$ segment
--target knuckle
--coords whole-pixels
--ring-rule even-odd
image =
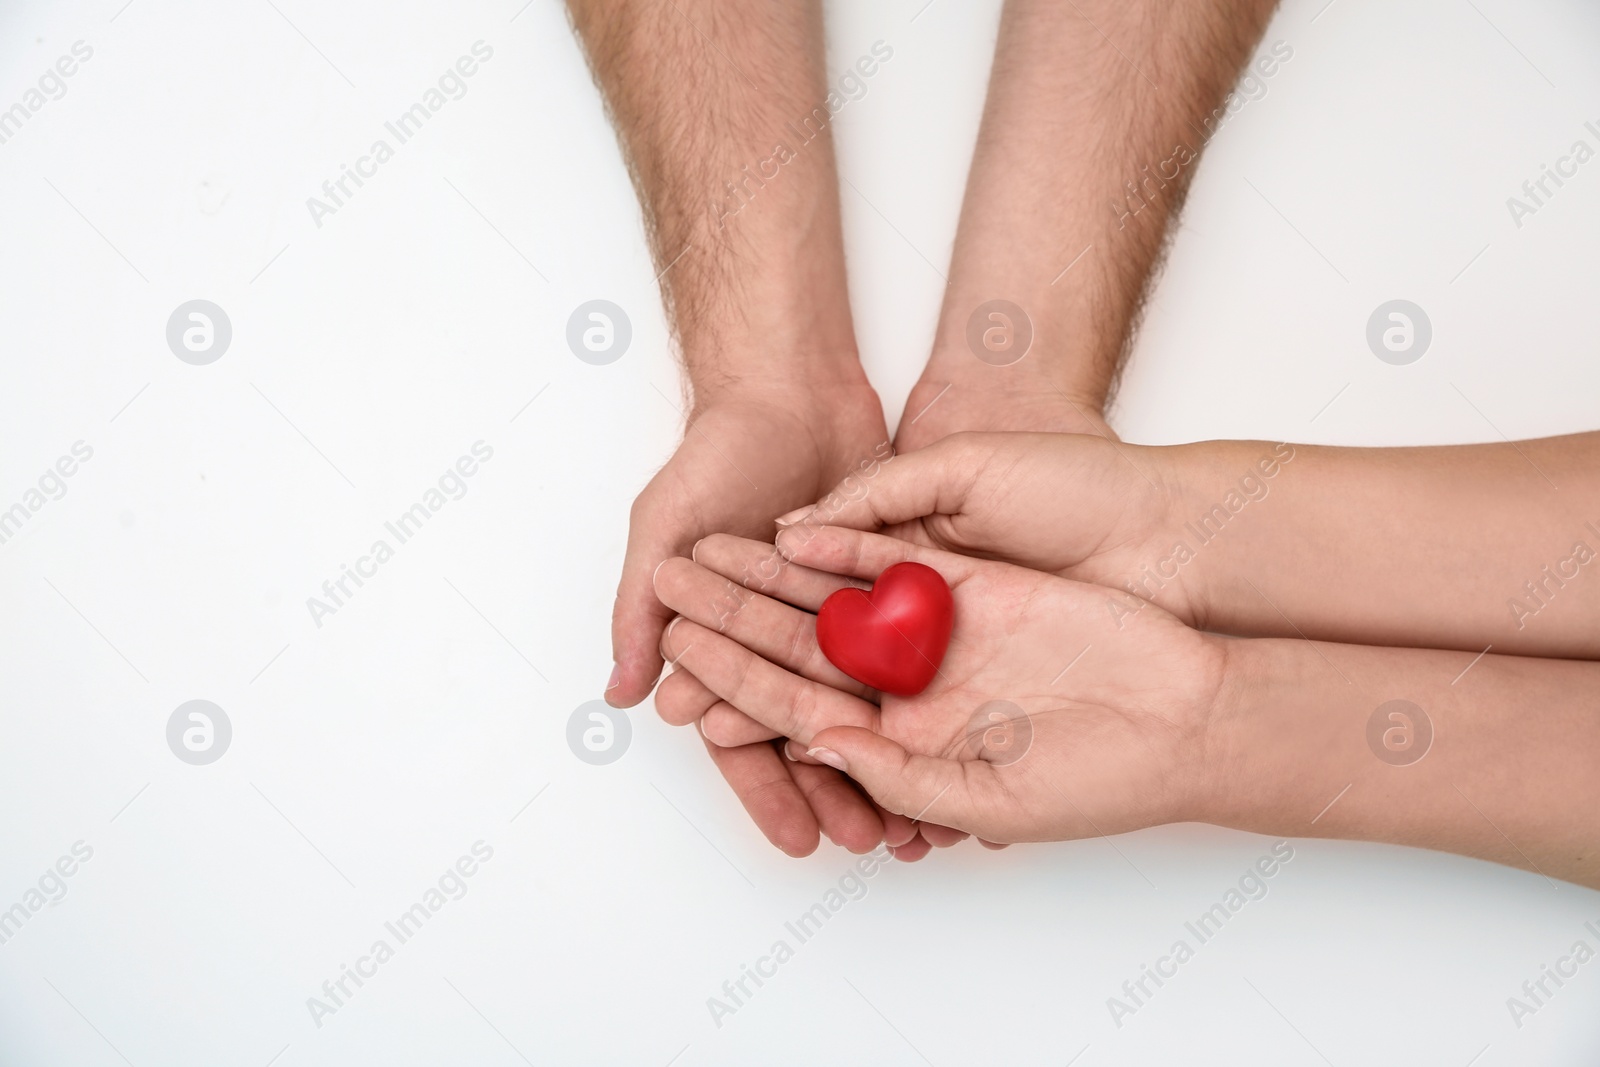
[[[756,563],[753,573],[750,564],[746,564],[742,571],[744,585],[750,588],[758,588],[764,590],[778,579],[788,562],[775,546],[765,551]]]
[[[856,537],[850,539],[844,553],[846,558],[845,569],[853,573],[859,569],[863,559],[864,543],[862,538]]]
[[[815,643],[811,642],[808,648],[807,637],[814,629],[809,616],[800,616],[793,620],[785,651],[779,663],[787,668],[807,677],[811,677],[817,650]]]
[[[717,620],[717,631],[722,634],[738,617],[753,595],[731,580],[724,582],[719,594],[711,599],[711,609]]]
[[[818,702],[815,690],[810,685],[800,684],[793,687],[786,703],[786,709],[789,719],[786,734],[803,744],[807,744],[814,733],[812,725],[818,709]]]
[[[736,656],[729,672],[729,684],[726,698],[729,702],[742,705],[748,703],[744,698],[748,696],[755,656],[741,649],[741,655]]]

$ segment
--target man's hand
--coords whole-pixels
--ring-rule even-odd
[[[878,397],[863,381],[830,387],[741,387],[709,398],[705,408],[692,414],[682,446],[637,498],[632,510],[628,547],[613,616],[614,672],[605,696],[612,705],[630,707],[647,697],[663,666],[658,649],[664,629],[676,613],[658,601],[651,580],[664,559],[690,554],[701,537],[725,531],[765,539],[773,535],[773,516],[811,499],[864,463],[874,463],[888,455],[887,435]],[[886,827],[872,805],[841,776],[827,767],[789,762],[770,744],[762,743],[712,751],[713,758],[754,820],[772,842],[790,855],[805,855],[817,847],[819,831],[846,848],[863,853],[884,839]],[[664,680],[657,694],[657,708],[668,722],[693,723],[717,701],[690,674],[678,671]],[[904,844],[912,835],[898,826],[890,833],[894,844]]]
[[[824,63],[821,12],[818,0],[690,0],[645,4],[621,0],[568,0],[572,16],[603,94],[639,197],[674,336],[692,391],[685,442],[636,501],[613,627],[615,672],[606,697],[619,707],[635,704],[647,695],[662,666],[656,645],[671,614],[657,602],[650,581],[657,564],[715,530],[770,537],[772,517],[811,499],[887,442],[882,413],[858,362],[848,300]],[[719,767],[768,837],[792,855],[810,852],[822,830],[846,846],[866,850],[882,839],[901,846],[916,836],[907,819],[883,821],[855,787],[824,766],[791,764],[769,743],[712,753]],[[687,673],[671,677],[658,694],[657,707],[669,721],[694,722],[713,700]]]
[[[784,389],[761,387],[738,388],[717,397],[692,414],[680,448],[639,495],[632,508],[627,551],[613,615],[612,637],[616,668],[606,690],[606,700],[618,707],[630,707],[647,697],[663,666],[658,650],[661,633],[675,613],[659,604],[650,582],[657,566],[668,557],[687,555],[701,537],[722,532],[764,539],[772,537],[774,516],[815,499],[862,463],[887,457],[887,433],[877,395],[863,382],[820,391],[801,385]]]

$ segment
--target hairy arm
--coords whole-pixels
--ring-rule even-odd
[[[836,176],[826,107],[815,113],[826,95],[820,7],[814,0],[667,0],[655,4],[619,0],[570,0],[569,7],[613,119],[644,214],[666,305],[694,388],[712,391],[743,381],[861,380],[846,291]]]
[[[611,114],[640,201],[669,319],[689,379],[688,427],[677,451],[635,500],[612,623],[613,668],[605,698],[618,707],[632,706],[648,696],[662,669],[659,642],[674,613],[658,600],[651,580],[663,559],[691,554],[698,540],[717,531],[770,538],[773,517],[813,497],[859,463],[888,451],[881,407],[859,364],[848,305],[836,180],[825,99],[821,15],[817,0],[570,0],[570,11]],[[710,751],[719,768],[769,840],[793,855],[814,850],[821,832],[845,846],[864,851],[884,839],[901,846],[915,834],[906,819],[889,826],[854,789],[826,768],[789,763],[768,743]],[[718,700],[687,671],[664,678],[655,695],[656,710],[673,722],[696,723]]]
[[[1229,92],[1268,21],[1273,0],[1007,0],[981,130],[968,182],[946,296],[930,363],[906,410],[913,417],[948,384],[950,390],[911,433],[915,445],[961,429],[1088,430],[1083,414],[1098,418],[1115,383],[1149,278],[1206,143],[1238,104]],[[1007,300],[1021,309],[1033,331],[1031,349],[1019,363],[999,367],[1014,351],[979,360],[969,344],[969,325],[981,304]],[[963,416],[968,404],[999,413],[999,420]],[[1006,322],[979,317],[1002,327],[993,337],[1004,344]],[[1279,61],[1268,52],[1258,61],[1274,68]],[[1036,416],[1052,409],[1063,417]]]

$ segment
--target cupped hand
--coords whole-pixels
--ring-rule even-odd
[[[685,611],[666,628],[669,636],[686,616],[723,631],[733,627],[789,669],[866,696],[868,691],[832,667],[791,625],[812,626],[812,614],[776,616],[766,609],[780,596],[814,610],[838,586],[838,578],[790,566],[773,545],[717,533],[697,543],[688,559],[667,560],[653,574],[658,595],[673,611]],[[753,720],[699,680],[681,660],[672,660],[674,668],[656,691],[656,708],[666,721],[679,726],[698,722],[711,753],[731,782],[740,766],[771,741],[787,756],[787,771],[811,805],[829,838],[859,853],[884,840],[898,860],[910,862],[923,858],[932,847],[949,847],[968,835],[935,823],[918,823],[873,804],[869,813],[858,810],[861,797],[853,783],[805,753],[804,747]],[[714,587],[702,585],[687,595],[676,582],[684,567],[699,571],[697,560],[707,568],[703,573],[727,574]],[[769,789],[748,791],[746,807],[763,827],[775,814],[761,809],[778,803]],[[760,776],[782,787],[781,767],[763,760]],[[872,813],[881,821],[881,832],[873,837]],[[790,819],[804,818],[798,811]]]
[[[777,541],[785,563],[759,593],[745,588],[740,576],[765,565],[773,546],[729,537],[704,542],[696,560],[670,560],[657,575],[657,589],[683,617],[663,638],[663,649],[740,716],[713,709],[702,724],[708,740],[738,745],[751,717],[767,732],[795,739],[821,761],[849,774],[884,808],[911,818],[928,818],[994,842],[1071,838],[1120,832],[1195,817],[1204,807],[1210,776],[1206,761],[1208,728],[1227,665],[1224,640],[1196,632],[1157,607],[1126,613],[1131,594],[855,530],[821,526],[782,531]],[[949,581],[955,600],[955,625],[949,650],[932,684],[915,698],[875,694],[837,672],[816,647],[814,609],[831,590],[869,582],[889,566],[909,559],[931,566]]]
[[[864,380],[825,386],[732,385],[702,396],[678,450],[638,496],[631,511],[628,543],[612,621],[614,671],[604,696],[616,707],[630,707],[648,696],[663,667],[658,650],[661,634],[674,613],[657,600],[650,579],[662,560],[688,553],[695,542],[715,530],[770,537],[772,516],[816,497],[850,471],[888,456],[887,435],[878,398]],[[832,770],[814,765],[799,769],[764,742],[739,749],[713,748],[713,759],[764,834],[785,852],[802,856],[817,847],[819,829],[849,848],[864,852],[886,836],[885,822],[866,799]],[[667,679],[656,703],[683,703],[690,679]],[[914,832],[900,819],[888,827],[891,842],[902,845]]]
[[[1164,607],[1190,625],[1201,624],[1200,594],[1185,585],[1184,553],[1174,553],[1182,491],[1163,450],[1130,445],[1086,434],[960,433],[883,465],[857,492],[831,491],[813,511],[792,513],[781,521],[795,530],[818,524],[882,531],[923,546],[1008,562],[1063,577],[1129,590]]]

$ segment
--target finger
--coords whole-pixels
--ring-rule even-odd
[[[707,748],[715,764],[757,826],[771,843],[790,856],[801,857],[814,852],[819,842],[819,825],[816,816],[801,790],[790,775],[788,766],[771,744],[763,743],[736,748],[720,748],[707,742]]]
[[[915,755],[893,741],[870,730],[844,726],[821,731],[813,737],[809,754],[856,780],[882,807],[917,818],[932,816],[945,826],[975,831],[989,813],[979,801],[992,794],[996,786],[994,766],[983,760],[963,761]],[[930,827],[924,824],[922,830],[925,837]]]
[[[893,849],[907,844],[918,836],[918,824],[905,815],[889,811],[873,801],[884,828],[884,842]]]
[[[814,614],[829,595],[841,588],[851,587],[864,588],[866,583],[798,565],[785,558],[772,543],[756,541],[725,534],[713,534],[701,540],[693,549],[692,559],[703,567],[744,587]]]
[[[668,724],[682,726],[699,721],[716,702],[720,699],[687,670],[676,670],[664,677],[655,690],[654,701],[659,716]]]
[[[983,839],[984,838],[978,838],[979,843],[985,848],[991,850],[1003,850],[1010,846],[1005,843],[999,843]]]
[[[953,586],[969,576],[977,564],[969,557],[925,547],[896,538],[839,527],[822,526],[781,531],[777,538],[777,548],[787,557],[804,566],[873,581],[887,568],[901,562],[918,562],[934,568]]]
[[[810,748],[810,739],[818,730],[835,725],[872,726],[877,722],[877,706],[827,685],[807,680],[770,662],[731,639],[692,621],[684,620],[675,624],[663,637],[663,651],[724,700],[771,729]]]
[[[806,754],[805,747],[791,740],[786,740],[781,747],[784,756],[792,762],[797,762],[815,765],[820,765],[817,761]]]
[[[613,608],[611,629],[614,667],[603,697],[615,707],[632,707],[646,698],[664,666],[659,653],[659,642],[664,629],[675,613],[658,600],[651,583],[652,574],[662,559],[678,554],[676,547],[646,532],[651,524],[640,516],[637,503],[631,521],[622,574]]]
[[[697,722],[703,736],[719,746],[730,747],[775,739],[780,735],[756,722],[719,698],[687,670],[680,669],[668,674],[656,689],[654,698],[658,714],[671,725],[682,726]],[[791,754],[792,759],[804,753]]]
[[[876,813],[875,806],[847,779],[829,767],[807,764],[789,764],[789,772],[820,823],[822,833],[835,843],[855,854],[863,854],[872,850],[883,840],[883,823]]]
[[[809,525],[831,525],[867,530],[937,514],[956,515],[963,510],[988,455],[992,453],[997,435],[955,434],[914,452],[899,454],[878,465],[873,475],[850,475],[808,512],[792,513],[781,518],[778,525],[791,529]]]
[[[815,616],[750,590],[686,558],[665,560],[655,575],[654,586],[661,600],[691,621],[719,632],[770,662],[803,677],[858,696],[866,695],[868,688],[844,674],[823,656],[815,637]]]
[[[780,738],[782,735],[762,724],[726,702],[718,699],[707,712],[701,722],[701,732],[705,738],[720,746],[732,747]],[[796,754],[786,751],[785,755],[794,763]]]
[[[923,858],[930,852],[932,847],[919,833],[911,839],[907,844],[889,849],[897,861],[909,863],[917,862]]]
[[[918,824],[922,836],[935,848],[947,848],[967,839],[970,835],[966,832],[954,829],[946,826],[924,822]]]
[[[885,526],[875,532],[923,547],[932,548],[939,548],[942,544],[934,539],[932,526],[939,521],[937,517],[930,517],[927,523],[920,519]],[[942,546],[955,548],[962,551],[963,546],[955,542],[950,536],[948,530],[941,530],[946,539]]]

